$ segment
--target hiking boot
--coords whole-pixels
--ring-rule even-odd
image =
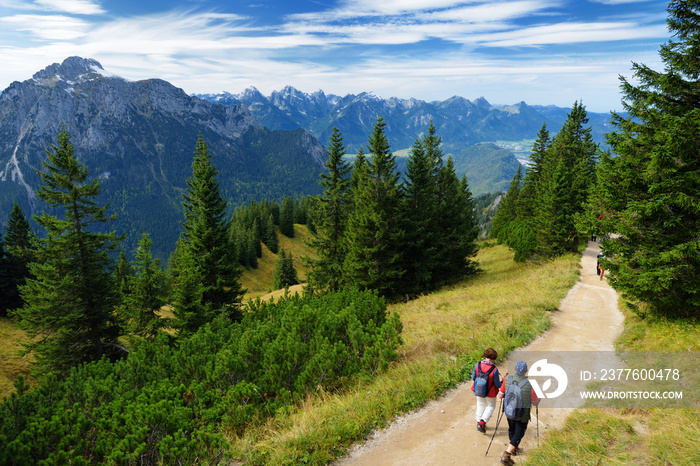
[[[523,454],[523,450],[521,448],[517,447],[514,452],[511,453],[511,456],[516,456],[521,455]]]
[[[477,422],[477,426],[476,427],[478,432],[485,433],[485,423],[483,420],[479,420],[481,421]]]
[[[512,460],[511,455],[512,454],[505,450],[500,460],[500,463],[506,465],[515,465],[515,462]]]

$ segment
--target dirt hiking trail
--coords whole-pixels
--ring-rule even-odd
[[[398,466],[497,465],[508,442],[506,418],[502,419],[487,457],[484,456],[494,431],[499,405],[487,425],[486,434],[476,431],[475,397],[470,389],[472,381],[468,381],[418,411],[398,418],[387,428],[377,432],[364,443],[354,446],[347,456],[336,462],[334,466]],[[617,306],[618,296],[605,280],[601,281],[595,272],[596,256],[600,250],[598,243],[589,243],[581,258],[581,277],[563,300],[558,311],[554,311],[552,327],[522,350],[532,351],[614,351],[613,343],[622,330],[623,317]],[[539,427],[540,443],[546,438],[548,430],[562,426],[571,409],[544,409],[541,403],[539,413]],[[529,450],[537,446],[535,416],[533,411],[532,421],[520,446],[525,453],[512,458],[517,463],[522,463]],[[498,367],[503,376],[507,370],[505,362]],[[491,345],[498,350],[498,341]]]

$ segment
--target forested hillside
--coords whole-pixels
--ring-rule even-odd
[[[143,233],[148,232],[153,240],[153,254],[161,260],[168,258],[181,231],[179,223],[182,217],[182,195],[198,135],[206,140],[219,172],[222,196],[232,207],[255,200],[274,199],[320,193],[316,181],[322,168],[324,147],[306,130],[272,131],[260,125],[245,107],[216,105],[189,95],[164,80],[128,81],[105,71],[97,60],[70,57],[38,72],[30,79],[13,83],[0,95],[0,227],[5,228],[8,214],[16,201],[31,224],[36,229],[33,216],[45,211],[56,214],[36,193],[41,182],[39,175],[49,146],[63,127],[69,132],[78,158],[100,182],[99,203],[109,204],[108,215],[117,214],[113,227],[124,234],[128,252],[134,250]]]

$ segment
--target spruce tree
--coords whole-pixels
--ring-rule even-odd
[[[367,146],[371,158],[352,179],[357,183],[353,197],[354,205],[348,221],[348,249],[344,268],[350,284],[361,289],[374,289],[384,296],[396,295],[399,289],[399,282],[404,272],[401,266],[401,253],[403,246],[403,232],[400,221],[400,207],[399,186],[395,158],[391,152],[385,132],[386,124],[381,116],[375,124]]]
[[[46,171],[40,174],[42,183],[36,194],[52,208],[63,208],[66,214],[60,219],[45,212],[34,219],[47,232],[36,252],[36,260],[29,265],[32,276],[19,288],[26,305],[15,312],[15,318],[33,340],[26,346],[35,353],[37,362],[43,369],[64,373],[79,363],[97,360],[104,356],[114,357],[123,354],[117,342],[121,332],[117,323],[114,308],[117,301],[117,294],[112,277],[113,261],[109,254],[115,250],[120,240],[114,233],[96,233],[94,227],[104,225],[115,219],[106,215],[108,206],[98,206],[95,201],[101,191],[98,178],[88,181],[88,169],[77,161],[68,134],[64,128],[58,135],[56,144],[51,144],[47,152],[48,160],[43,162]]]
[[[534,232],[536,229],[536,218],[535,214],[539,202],[538,198],[542,190],[542,176],[545,158],[550,143],[549,132],[546,128],[546,124],[543,124],[534,143],[529,159],[529,163],[521,183],[522,186],[518,198],[516,209],[516,216],[521,223]]]
[[[349,176],[350,168],[344,159],[345,149],[341,132],[334,126],[326,152],[328,159],[325,165],[327,172],[320,175],[319,183],[323,188],[323,194],[316,199],[315,216],[316,233],[310,242],[310,246],[316,251],[318,259],[305,259],[311,268],[308,278],[309,285],[313,288],[327,288],[333,291],[339,289],[343,281],[343,268],[346,252],[345,232],[350,201],[349,194],[350,181]]]
[[[129,318],[128,322],[130,333],[152,340],[165,325],[165,321],[157,314],[166,303],[165,296],[165,276],[158,259],[153,258],[151,253],[152,241],[148,234],[143,234],[142,239],[139,241],[133,268],[134,272],[128,279],[130,291],[124,300],[125,313]]]
[[[270,251],[275,254],[279,251],[279,244],[276,227],[274,221],[274,217],[271,212],[268,216],[265,230],[266,234],[265,243]]]
[[[403,192],[402,219],[405,223],[405,247],[403,255],[403,266],[406,271],[404,279],[404,293],[414,295],[430,290],[433,286],[433,274],[440,260],[438,251],[444,244],[438,225],[438,184],[441,156],[439,146],[440,140],[436,135],[436,130],[431,121],[427,134],[422,141],[417,139],[414,143],[406,168],[403,184]]]
[[[9,296],[11,286],[10,283],[10,278],[6,261],[6,255],[4,249],[4,243],[1,232],[0,234],[0,317],[4,317],[7,316],[7,310],[9,307],[9,300],[6,301],[6,296]]]
[[[439,284],[451,283],[475,272],[479,268],[473,258],[479,250],[475,242],[478,236],[479,230],[474,211],[474,202],[465,176],[460,180],[456,174],[452,158],[448,157],[447,161],[440,171],[438,183],[438,219],[436,223],[441,234],[439,240],[440,246],[437,257],[437,265],[434,275],[434,281]]]
[[[7,287],[0,299],[0,315],[6,314],[8,310],[20,308],[24,303],[20,296],[19,287],[23,285],[30,276],[29,265],[33,258],[33,249],[32,242],[33,236],[30,225],[19,206],[15,201],[8,222],[4,241],[5,257],[4,272]]]
[[[280,232],[284,235],[290,238],[294,238],[294,201],[292,197],[285,197],[282,202],[280,213]]]
[[[700,141],[700,1],[674,1],[668,4],[668,25],[672,39],[661,46],[659,54],[664,64],[664,71],[656,71],[643,64],[633,63],[634,84],[621,77],[621,86],[624,96],[623,105],[627,115],[613,113],[613,124],[618,128],[608,136],[608,142],[617,156],[608,159],[601,173],[601,183],[596,194],[606,233],[616,233],[601,245],[606,255],[609,282],[630,300],[645,303],[645,310],[663,315],[699,317],[700,313],[700,249],[698,240],[700,229],[700,161],[698,150]]]
[[[239,306],[243,292],[239,280],[241,272],[235,260],[235,248],[230,239],[229,225],[225,218],[227,205],[220,192],[219,184],[216,178],[217,170],[211,162],[211,156],[205,143],[200,135],[196,145],[192,167],[192,177],[187,180],[187,187],[183,203],[185,215],[184,229],[179,244],[183,249],[179,267],[179,275],[174,292],[175,297],[174,308],[175,322],[179,329],[186,334],[195,331],[204,323],[209,322],[219,315],[224,315],[234,320],[240,320]],[[201,283],[187,283],[187,280],[199,280]],[[183,274],[183,269],[190,269],[187,274]]]
[[[509,186],[508,190],[501,200],[492,223],[489,237],[498,239],[499,243],[508,244],[509,237],[508,234],[510,224],[517,219],[517,205],[519,196],[522,186],[522,168],[519,166]]]
[[[130,293],[130,279],[134,274],[133,268],[129,262],[124,251],[120,251],[119,258],[116,265],[114,276],[117,289],[122,300]]]
[[[541,207],[544,184],[542,180],[543,169],[546,155],[550,143],[549,134],[544,123],[533,146],[529,163],[520,183],[521,187],[515,203],[514,218],[508,225],[505,232],[502,236],[515,253],[514,260],[519,261],[524,261],[534,256],[537,251],[538,224],[537,213]]]
[[[276,289],[282,289],[299,283],[298,276],[293,264],[293,258],[292,253],[286,254],[283,248],[279,252],[273,277],[273,287]]]
[[[587,200],[596,182],[595,171],[598,149],[591,136],[591,128],[583,126],[588,122],[585,107],[577,101],[569,113],[567,119],[562,128],[552,141],[545,154],[541,176],[541,190],[538,194],[537,229],[538,253],[545,256],[558,255],[567,251],[576,252],[584,232],[577,231],[575,217],[585,211]]]

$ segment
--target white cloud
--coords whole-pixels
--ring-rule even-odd
[[[594,3],[599,3],[607,5],[618,5],[623,4],[638,3],[642,3],[651,1],[653,0],[588,0]]]
[[[663,37],[666,33],[666,25],[641,26],[635,23],[618,23],[608,22],[606,23],[560,23],[521,29],[486,35],[471,37],[470,39],[486,46],[499,47],[510,47],[533,46],[552,44],[559,44],[620,41]]]
[[[63,12],[68,14],[91,15],[97,15],[105,13],[105,11],[100,4],[89,0],[35,0],[35,3],[40,7],[50,11],[54,11]]]
[[[0,17],[0,24],[4,24],[17,30],[29,32],[41,39],[48,40],[57,40],[61,41],[77,39],[85,35],[88,25],[83,21],[72,17],[60,15],[13,15],[15,16]]]
[[[547,8],[551,6],[549,3],[540,1],[531,1],[500,2],[496,3],[492,2],[474,6],[466,6],[420,14],[417,17],[422,20],[429,21],[484,22],[493,22],[524,17],[528,16]]]

